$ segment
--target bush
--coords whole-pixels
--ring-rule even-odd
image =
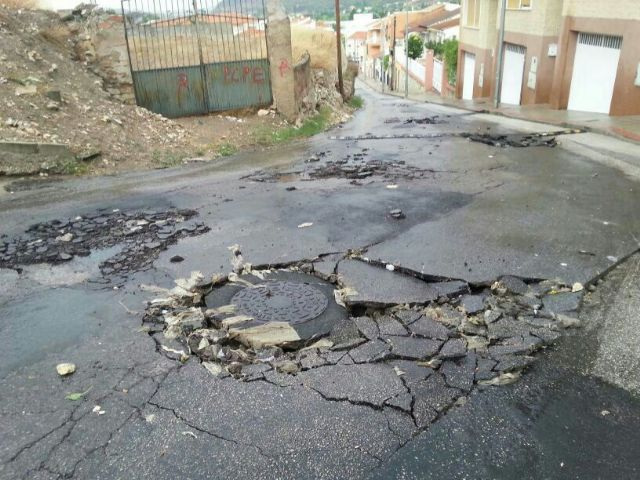
[[[444,46],[443,42],[439,41],[438,42],[434,41],[431,40],[425,44],[426,49],[433,50],[434,52],[434,56],[437,58],[442,58],[442,56],[444,52]]]
[[[386,72],[388,70],[390,62],[390,57],[389,55],[385,55],[383,58],[383,70]]]
[[[444,60],[446,64],[449,83],[452,85],[456,85],[456,78],[458,54],[458,40],[454,38],[443,41],[445,42],[440,41],[436,42],[430,41],[426,43],[426,48],[434,51],[434,56],[440,60]]]
[[[458,39],[451,39],[444,42],[444,53],[443,53],[446,64],[449,82],[452,86],[456,84],[457,63],[458,57]]]
[[[364,101],[361,97],[356,95],[352,97],[349,101],[349,106],[352,108],[356,109],[360,109],[364,105]]]
[[[424,42],[418,35],[413,35],[408,37],[408,54],[409,58],[415,60],[419,58],[423,55],[424,49]]]

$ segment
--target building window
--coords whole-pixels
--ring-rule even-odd
[[[480,7],[481,0],[467,0],[466,17],[466,26],[475,27],[479,27]],[[529,1],[531,0],[524,0]]]
[[[507,0],[507,8],[510,9],[531,9],[531,6],[532,0]]]

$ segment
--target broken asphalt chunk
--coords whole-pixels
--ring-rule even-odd
[[[369,340],[373,340],[379,337],[379,331],[378,326],[375,321],[368,317],[357,317],[353,319],[353,320],[361,334]]]
[[[429,284],[414,277],[385,269],[357,260],[347,259],[338,263],[338,273],[341,277],[343,284],[353,289],[356,293],[345,300],[348,305],[356,305],[361,304],[366,306],[379,307],[392,306],[400,304],[425,304],[437,298],[438,294],[435,288]]]
[[[304,385],[320,393],[324,398],[332,400],[341,400],[359,404],[368,404],[380,409],[386,400],[406,392],[404,385],[391,367],[383,364],[376,363],[374,364],[339,365],[324,367],[303,372],[298,375]]]
[[[383,359],[389,354],[390,346],[381,340],[375,339],[376,340],[369,341],[349,351],[349,354],[355,363],[371,363]]]
[[[453,404],[459,394],[459,390],[447,386],[443,376],[439,373],[435,373],[428,378],[411,386],[411,392],[414,396],[413,415],[415,421],[418,428],[423,428],[437,418],[438,414]]]
[[[413,334],[437,340],[447,340],[451,335],[451,331],[443,325],[427,317],[421,316],[420,318],[408,326],[409,331]]]
[[[436,354],[443,342],[425,338],[409,337],[387,337],[387,341],[391,346],[391,354],[402,358],[419,360],[428,358]]]
[[[443,374],[447,385],[451,387],[457,388],[466,392],[470,392],[473,386],[475,376],[476,364],[476,356],[474,353],[470,353],[458,360],[445,360],[438,371]]]
[[[444,359],[461,357],[465,355],[467,351],[465,342],[461,339],[449,339],[442,347],[438,355],[439,357]]]
[[[583,292],[566,292],[549,295],[544,296],[542,300],[543,304],[545,310],[555,313],[561,313],[570,312],[578,310],[582,299]]]

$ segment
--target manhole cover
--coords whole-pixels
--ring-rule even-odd
[[[233,296],[231,303],[236,305],[237,312],[253,317],[255,321],[264,323],[271,322],[286,322],[292,324],[300,324],[316,318],[324,312],[328,305],[328,297],[315,287],[302,283],[279,281],[259,285],[254,288],[245,288]]]

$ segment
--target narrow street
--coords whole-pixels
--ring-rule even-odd
[[[350,122],[305,142],[176,169],[88,178],[19,180],[3,177],[0,193],[0,339],[0,477],[8,479],[225,478],[368,478],[439,479],[640,478],[640,406],[639,271],[637,251],[640,246],[639,146],[596,134],[384,96],[361,84],[356,85],[365,105]],[[258,317],[271,310],[294,341],[269,348],[234,325],[247,320],[223,315],[225,305],[241,302]],[[269,282],[279,298],[299,300],[295,313],[270,299]],[[74,374],[58,376],[56,364],[75,363]],[[181,321],[187,311],[200,315],[196,328]],[[212,338],[213,324],[224,340]]]

